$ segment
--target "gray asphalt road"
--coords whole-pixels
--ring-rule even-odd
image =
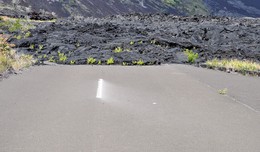
[[[260,78],[248,77],[181,65],[165,65],[153,67],[87,66],[51,66],[35,67],[17,76],[12,76],[0,83],[0,152],[6,152],[260,152],[260,146]],[[217,90],[228,88],[228,94],[224,96],[219,94]]]

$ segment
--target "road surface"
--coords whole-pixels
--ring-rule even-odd
[[[256,77],[248,77],[183,65],[162,65],[164,66],[138,67],[106,66],[46,66],[34,67],[20,75],[13,76],[0,82],[0,152],[7,152],[260,152],[260,79]],[[226,95],[220,95],[217,90],[226,88],[228,90]]]

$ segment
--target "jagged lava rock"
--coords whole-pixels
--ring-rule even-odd
[[[56,23],[39,23],[36,29],[31,30],[32,36],[26,39],[20,40],[14,40],[11,42],[16,44],[17,50],[34,55],[36,57],[44,55],[48,56],[43,60],[47,60],[52,57],[59,63],[68,64],[75,60],[75,64],[86,64],[87,58],[92,57],[105,63],[108,58],[113,57],[116,64],[121,64],[124,62],[131,64],[135,61],[143,60],[145,64],[180,63],[184,63],[188,62],[184,59],[183,52],[185,49],[189,49],[199,54],[199,58],[196,63],[202,63],[209,59],[217,58],[221,59],[226,58],[232,58],[252,60],[260,62],[260,19],[248,18],[215,17],[205,16],[181,17],[172,15],[160,14],[130,14],[126,15],[116,15],[103,18],[71,18],[58,20]],[[67,60],[64,62],[59,62],[59,57],[58,52],[66,54]],[[119,46],[124,51],[117,53],[113,51]],[[35,50],[30,50],[29,45],[35,45]],[[45,45],[42,50],[36,49],[40,45]]]

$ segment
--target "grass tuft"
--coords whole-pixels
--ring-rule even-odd
[[[250,71],[260,71],[260,64],[258,63],[246,60],[241,61],[243,60],[232,59],[230,60],[224,59],[222,60],[214,59],[206,62],[206,65],[210,68],[224,68],[229,69],[240,72],[245,73],[243,72]]]
[[[26,34],[30,36],[29,33],[25,33],[27,31],[34,28],[34,25],[31,24],[30,21],[21,19],[14,18],[10,18],[6,17],[1,20],[0,21],[0,27],[6,29],[10,32],[14,32],[17,31],[22,32]]]
[[[222,95],[226,95],[228,91],[228,90],[229,89],[226,88],[218,90],[218,93]]]
[[[3,35],[0,35],[0,73],[2,73],[9,70],[13,70],[17,71],[23,68],[31,66],[34,62],[33,58],[31,55],[27,55],[21,54],[23,55],[18,55],[12,48],[14,45],[7,43],[7,38],[4,38]]]

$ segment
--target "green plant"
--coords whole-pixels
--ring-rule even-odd
[[[124,65],[122,66],[127,66],[129,64],[125,62],[121,63]]]
[[[124,50],[120,47],[118,47],[114,49],[115,54],[116,53],[119,53],[123,51]]]
[[[63,53],[62,54],[59,50],[58,53],[60,63],[61,62],[65,62],[67,60],[67,56]]]
[[[44,46],[40,44],[39,46],[38,46],[40,50],[42,50]]]
[[[156,63],[154,62],[149,62],[148,65],[154,65]]]
[[[131,50],[130,49],[126,49],[127,52],[131,52]]]
[[[218,93],[222,95],[226,95],[228,91],[228,90],[229,89],[226,88],[218,90]]]
[[[137,65],[144,65],[144,62],[141,58],[139,61],[138,59]]]
[[[75,60],[71,60],[70,63],[72,65],[74,65],[76,61]]]
[[[51,56],[48,61],[51,62],[55,63],[55,61],[54,56]]]
[[[114,60],[113,57],[110,57],[107,61],[107,65],[109,65],[114,64]]]
[[[133,61],[133,64],[136,65],[144,65],[144,61],[141,59],[137,60],[139,61]]]
[[[11,68],[12,60],[13,59],[9,59],[11,58],[7,55],[1,55],[0,53],[0,73],[5,72],[3,71],[7,71],[6,70]]]
[[[20,35],[14,37],[18,40],[21,40],[22,38],[22,36]]]
[[[90,57],[88,58],[87,59],[87,64],[94,64],[96,61],[97,60],[91,57]]]
[[[31,23],[26,20],[21,19],[17,19],[13,18],[5,17],[5,19],[3,19],[0,23],[0,27],[7,29],[10,32],[19,31],[23,32],[28,30],[34,28],[34,27]]]
[[[154,40],[151,40],[151,44],[155,44],[156,42],[155,38]]]
[[[22,24],[20,23],[20,19],[18,19],[13,23],[11,23],[8,30],[11,32],[18,31],[22,29]]]
[[[198,58],[199,57],[198,53],[194,53],[192,50],[186,49],[184,52],[184,53],[187,57],[189,63],[195,63],[195,62]]]
[[[137,43],[139,44],[143,44],[143,41],[141,40]]]
[[[32,50],[35,48],[34,44],[32,44],[28,47]]]
[[[31,36],[31,32],[29,31],[25,33],[24,38],[27,38]]]
[[[47,57],[46,53],[45,55],[44,53],[43,58],[46,59]]]
[[[130,45],[134,45],[134,43],[136,42],[132,41],[131,40]]]
[[[98,65],[101,65],[102,63],[102,61],[100,59],[98,62]]]
[[[79,46],[80,48],[80,43],[78,41],[76,44],[77,49]]]

